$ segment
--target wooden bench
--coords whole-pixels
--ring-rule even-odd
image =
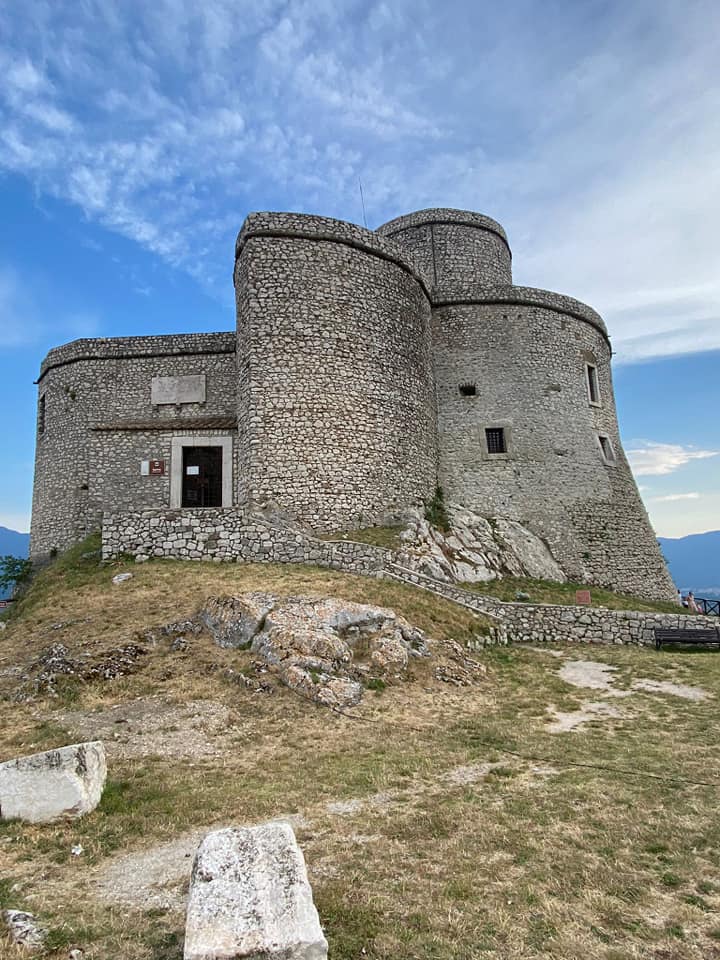
[[[656,649],[660,649],[663,643],[711,644],[717,644],[720,648],[720,629],[658,628],[654,628],[654,632]]]

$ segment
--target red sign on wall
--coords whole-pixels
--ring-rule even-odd
[[[581,605],[591,605],[591,595],[589,590],[576,590],[576,604]]]
[[[165,475],[165,460],[149,460],[149,474],[152,476],[161,476]]]

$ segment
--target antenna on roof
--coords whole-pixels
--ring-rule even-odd
[[[362,186],[361,179],[358,177],[359,188],[360,192],[363,216],[363,220],[365,228],[367,229],[367,224],[365,206]]]

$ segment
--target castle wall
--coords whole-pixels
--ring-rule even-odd
[[[252,214],[239,237],[235,277],[238,327],[238,426],[242,484],[239,502],[273,503],[293,517],[319,529],[343,529],[385,522],[405,507],[421,504],[431,496],[436,481],[437,459],[436,405],[430,348],[430,305],[420,275],[395,247],[366,230],[324,218],[285,214]]]
[[[236,418],[235,337],[233,333],[81,340],[50,351],[42,366],[37,392],[44,411],[44,430],[37,435],[30,556],[41,557],[54,550],[62,550],[100,526],[102,511],[116,505],[169,506],[168,493],[171,437],[185,433],[206,434],[212,429],[208,424],[224,424],[219,433],[232,433]],[[152,378],[188,376],[205,373],[205,402],[164,405],[152,404]],[[140,461],[149,459],[164,459],[169,467],[166,476],[140,476]]]
[[[379,235],[392,241],[411,257],[421,271],[431,289],[433,303],[462,300],[475,296],[477,291],[485,287],[512,283],[511,254],[504,230],[497,222],[488,217],[468,211],[445,209],[433,209],[421,211],[395,219],[378,228]]]
[[[610,366],[611,351],[600,317],[588,308],[569,298],[525,288],[506,288],[490,293],[488,302],[435,308],[432,316],[439,414],[440,476],[448,500],[463,504],[481,514],[518,520],[543,537],[569,577],[624,592],[661,599],[674,599],[674,589],[621,446],[616,417]],[[489,454],[485,430],[503,428],[508,452]],[[599,403],[589,399],[586,365],[595,367],[599,392]],[[600,436],[608,438],[614,455],[610,462],[601,450]],[[459,388],[464,384],[473,384],[476,395],[464,396]]]
[[[167,509],[180,503],[182,444],[223,447],[223,507],[268,506],[321,531],[393,522],[410,506],[421,507],[432,495],[439,475],[448,499],[484,515],[516,519],[545,539],[568,576],[646,597],[674,598],[674,590],[620,444],[611,380],[610,349],[604,324],[593,310],[569,297],[512,285],[510,249],[503,228],[492,219],[466,210],[423,210],[387,223],[374,232],[337,220],[296,214],[250,214],[237,240],[235,271],[237,333],[79,340],[49,352],[39,378],[39,420],[31,543],[34,558],[64,548],[99,526],[103,514]],[[506,450],[489,451],[487,430],[501,431]],[[166,472],[144,476],[139,464],[162,460]],[[597,383],[588,387],[588,364]]]

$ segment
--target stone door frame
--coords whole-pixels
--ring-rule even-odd
[[[233,459],[232,452],[233,437],[229,436],[221,436],[193,435],[173,436],[171,443],[170,494],[170,508],[182,509],[183,465],[183,447],[222,447],[222,508],[232,507],[233,474],[232,463]],[[187,509],[203,509],[201,508],[183,508]]]

